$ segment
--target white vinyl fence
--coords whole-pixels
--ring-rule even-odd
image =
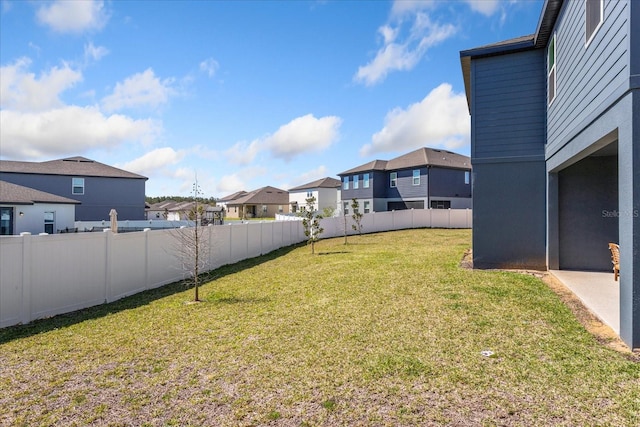
[[[185,273],[181,266],[176,247],[179,240],[175,235],[185,230],[175,229],[114,234],[110,232],[43,235],[3,236],[0,240],[0,327],[5,327],[114,301],[133,294],[184,279]],[[203,227],[210,251],[208,264],[211,269],[268,253],[277,249],[305,241],[304,231],[300,221],[265,221]],[[471,228],[471,210],[434,210],[412,210],[365,214],[362,221],[364,233],[411,228],[437,227],[446,228]],[[344,236],[344,218],[322,219],[323,238]],[[350,216],[347,225],[349,234],[353,234]]]

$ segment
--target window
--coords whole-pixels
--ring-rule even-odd
[[[49,212],[44,212],[44,232],[48,234],[54,234],[55,214],[55,212]]]
[[[369,188],[369,173],[365,173],[364,175],[363,173],[363,188]]]
[[[307,198],[312,198],[313,196],[313,191],[309,190],[308,192],[307,190]]]
[[[349,213],[349,203],[347,202],[343,202],[344,215],[348,215]]]
[[[364,201],[363,204],[364,213],[370,213],[370,202],[368,201]]]
[[[268,206],[266,205],[262,205],[262,211],[263,213],[267,213],[268,209]]]
[[[394,172],[390,173],[390,187],[393,188],[397,187],[397,172]]]
[[[0,235],[13,235],[13,217],[14,209],[10,207],[0,207]]]
[[[412,182],[414,186],[419,186],[420,184],[420,171],[419,169],[417,170],[413,170],[413,180]]]
[[[585,44],[588,45],[592,39],[595,33],[602,23],[603,22],[603,18],[604,0],[585,0],[586,17],[585,22]]]
[[[283,213],[283,205],[278,205],[278,211],[279,213]]]
[[[358,189],[359,187],[359,175],[355,175],[353,179],[353,189]]]
[[[450,209],[451,205],[451,202],[449,201],[438,201],[434,200],[432,201],[431,202],[431,208],[434,209]]]
[[[465,184],[470,184],[470,171],[465,171],[464,180]]]
[[[349,188],[349,177],[347,176],[346,175],[343,179],[343,188],[344,190],[348,190]]]
[[[548,70],[548,104],[550,105],[555,98],[556,90],[556,35],[555,32],[549,43],[548,50],[548,58],[547,62]]]
[[[72,194],[77,195],[83,195],[84,193],[84,178],[72,178]]]

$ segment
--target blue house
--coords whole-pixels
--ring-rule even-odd
[[[619,242],[621,257],[620,302],[620,336],[630,347],[640,347],[640,1],[632,0],[546,0],[534,34],[460,52],[461,64],[472,123],[471,132],[473,175],[473,265],[478,268],[519,268],[612,271],[608,242]]]
[[[463,209],[471,207],[471,165],[470,158],[450,151],[425,147],[389,160],[375,160],[338,174],[342,181],[341,194],[342,207],[347,214],[353,198],[358,201],[362,213],[389,211],[393,210],[434,208],[445,209]]]
[[[145,191],[146,177],[81,157],[72,157],[63,159],[42,162],[0,161],[0,180],[74,200],[80,203],[75,207],[75,221],[89,221],[109,219],[110,209],[116,209],[119,219],[134,220],[145,220]]]

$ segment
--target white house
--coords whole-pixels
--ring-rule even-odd
[[[306,199],[313,197],[315,198],[314,209],[320,211],[326,208],[337,209],[339,199],[340,181],[333,178],[327,177],[289,189],[289,203],[291,207],[291,212],[295,213],[307,205]]]
[[[43,233],[52,234],[62,231],[74,230],[75,208],[79,201],[74,200],[0,180],[0,235],[17,235],[23,232],[28,232],[32,234],[38,234]]]

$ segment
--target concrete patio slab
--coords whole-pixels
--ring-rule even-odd
[[[611,327],[616,334],[620,335],[619,282],[615,282],[613,273],[560,270],[551,270],[550,273],[561,282],[577,296],[589,310],[593,313],[604,323]]]

